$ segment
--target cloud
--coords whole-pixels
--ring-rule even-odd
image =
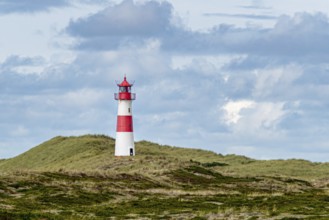
[[[296,13],[293,17],[285,16],[280,17],[273,29],[268,30],[259,43],[259,54],[268,54],[267,49],[274,54],[286,56],[301,57],[308,57],[314,55],[319,56],[328,55],[329,47],[324,44],[329,35],[328,29],[329,27],[328,17],[326,15],[319,13],[314,14],[302,13]]]
[[[71,21],[67,30],[74,36],[88,37],[95,38],[93,37],[116,36],[120,37],[127,36],[134,36],[132,37],[141,36],[156,36],[166,31],[170,26],[170,22],[172,7],[169,3],[165,2],[160,3],[154,1],[150,1],[143,4],[139,4],[135,3],[131,0],[126,0],[117,5],[111,6],[97,13],[86,18],[81,18],[75,21]]]
[[[204,16],[208,16],[225,17],[242,18],[252,19],[269,20],[273,20],[279,18],[276,16],[265,15],[251,14],[237,14],[219,13],[204,13]]]
[[[27,1],[15,0],[1,0],[0,3],[0,14],[17,13],[33,13],[42,11],[46,11],[52,8],[60,7],[64,7],[69,5],[69,2],[66,0],[31,0]]]
[[[7,74],[11,72],[15,72],[23,74],[35,73],[33,72],[45,63],[45,60],[41,57],[25,57],[14,55],[12,55],[8,57],[1,63],[0,70],[0,74],[6,75]]]
[[[236,124],[241,118],[240,111],[246,108],[251,108],[254,104],[254,102],[246,100],[240,100],[238,101],[230,101],[225,104],[222,108],[225,112],[224,120],[226,124]]]
[[[251,5],[245,5],[239,6],[242,8],[258,10],[261,9],[270,9],[272,8],[264,5],[264,1],[262,0],[251,0],[253,1],[249,4]]]
[[[29,130],[28,129],[21,125],[20,125],[17,127],[12,131],[11,132],[11,136],[15,137],[26,136],[29,134]]]
[[[135,3],[131,0],[126,0],[116,5],[111,6],[93,15],[70,22],[70,23],[66,30],[71,35],[84,39],[78,48],[83,49],[93,49],[102,50],[115,49],[121,45],[125,45],[131,43],[142,42],[146,39],[159,37],[172,29],[170,22],[172,15],[172,6],[167,2],[163,2],[149,1],[142,4]]]
[[[67,28],[67,32],[80,39],[77,48],[81,50],[113,50],[121,47],[141,45],[150,39],[156,39],[160,42],[161,50],[181,55],[192,54],[198,55],[207,54],[217,55],[226,54],[237,54],[246,55],[243,59],[233,61],[231,66],[240,67],[248,65],[264,65],[264,63],[288,63],[293,61],[302,62],[324,62],[328,56],[329,52],[329,47],[327,43],[329,24],[328,17],[321,13],[297,13],[293,16],[289,16],[283,15],[277,18],[275,25],[271,28],[251,27],[237,27],[225,24],[220,24],[206,32],[192,31],[181,25],[176,25],[171,22],[173,20],[173,9],[169,2],[147,2],[140,4],[127,0],[117,5],[111,6],[106,9],[88,17],[71,22]]]
[[[216,134],[213,138],[217,138],[221,139],[230,146],[226,148],[226,152],[233,152],[231,147],[248,146],[257,146],[254,151],[247,152],[249,156],[268,159],[282,156],[274,156],[282,154],[285,158],[305,156],[307,151],[315,152],[320,150],[320,148],[326,152],[327,128],[328,118],[328,100],[324,97],[329,95],[329,85],[326,79],[328,72],[325,66],[308,64],[290,64],[288,65],[263,66],[251,71],[245,70],[230,70],[227,81],[227,86],[221,86],[223,92],[227,97],[226,103],[219,105],[218,115],[227,126],[228,131],[226,135]],[[317,160],[323,160],[324,157],[319,156]],[[263,155],[273,155],[265,157]]]
[[[284,109],[284,104],[286,103],[280,102],[276,103],[264,102],[257,102],[250,100],[240,100],[236,101],[229,101],[221,108],[226,112],[223,118],[224,122],[232,127],[234,133],[238,133],[243,136],[247,135],[250,139],[252,136],[256,136],[259,138],[266,138],[265,135],[272,135],[280,131],[278,130],[277,126],[283,117],[286,113]],[[262,137],[259,136],[260,133],[263,133]]]
[[[252,92],[252,96],[257,99],[264,99],[268,98],[274,101],[274,98],[287,100],[292,98],[293,99],[297,97],[299,91],[293,91],[299,86],[295,84],[296,80],[301,77],[303,73],[302,69],[298,66],[293,66],[288,66],[272,69],[269,68],[264,70],[264,69],[254,71],[255,77],[255,81],[254,88]]]
[[[329,47],[325,42],[328,37],[328,30],[329,24],[327,15],[319,13],[315,14],[301,13],[296,13],[293,17],[287,16],[280,16],[277,21],[274,27],[265,29],[261,28],[251,27],[239,28],[222,24],[214,28],[207,33],[202,33],[190,32],[187,40],[179,39],[168,41],[172,44],[177,44],[181,52],[204,53],[215,53],[219,54],[224,53],[230,54],[234,53],[241,54],[246,54],[249,56],[263,56],[277,59],[278,60],[287,60],[292,61],[293,59],[305,61],[310,58],[313,61],[312,57],[320,58],[322,56],[328,57]],[[168,43],[165,38],[164,47]],[[169,48],[174,48],[173,45],[166,46]],[[181,44],[178,42],[184,42]]]

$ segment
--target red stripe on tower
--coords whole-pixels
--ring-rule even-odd
[[[115,131],[120,132],[133,132],[133,125],[132,116],[117,116],[117,130]]]

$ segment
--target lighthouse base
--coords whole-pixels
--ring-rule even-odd
[[[118,132],[116,133],[115,150],[115,156],[135,156],[135,150],[134,141],[133,132]]]

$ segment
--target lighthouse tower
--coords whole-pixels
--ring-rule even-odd
[[[118,100],[118,107],[117,124],[116,133],[115,152],[115,156],[134,156],[135,152],[133,132],[132,107],[132,101],[135,100],[135,93],[131,93],[131,88],[134,84],[131,84],[127,81],[125,76],[123,81],[119,84],[117,84],[119,88],[119,93],[115,93],[115,100]]]

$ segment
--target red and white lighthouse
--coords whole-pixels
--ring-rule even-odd
[[[115,156],[134,156],[135,154],[134,140],[133,131],[132,106],[132,101],[135,100],[135,93],[131,93],[131,88],[134,84],[131,84],[127,81],[125,76],[123,81],[119,84],[117,84],[119,88],[119,93],[115,93],[115,100],[118,100],[118,104],[117,127],[116,131],[115,152]]]

